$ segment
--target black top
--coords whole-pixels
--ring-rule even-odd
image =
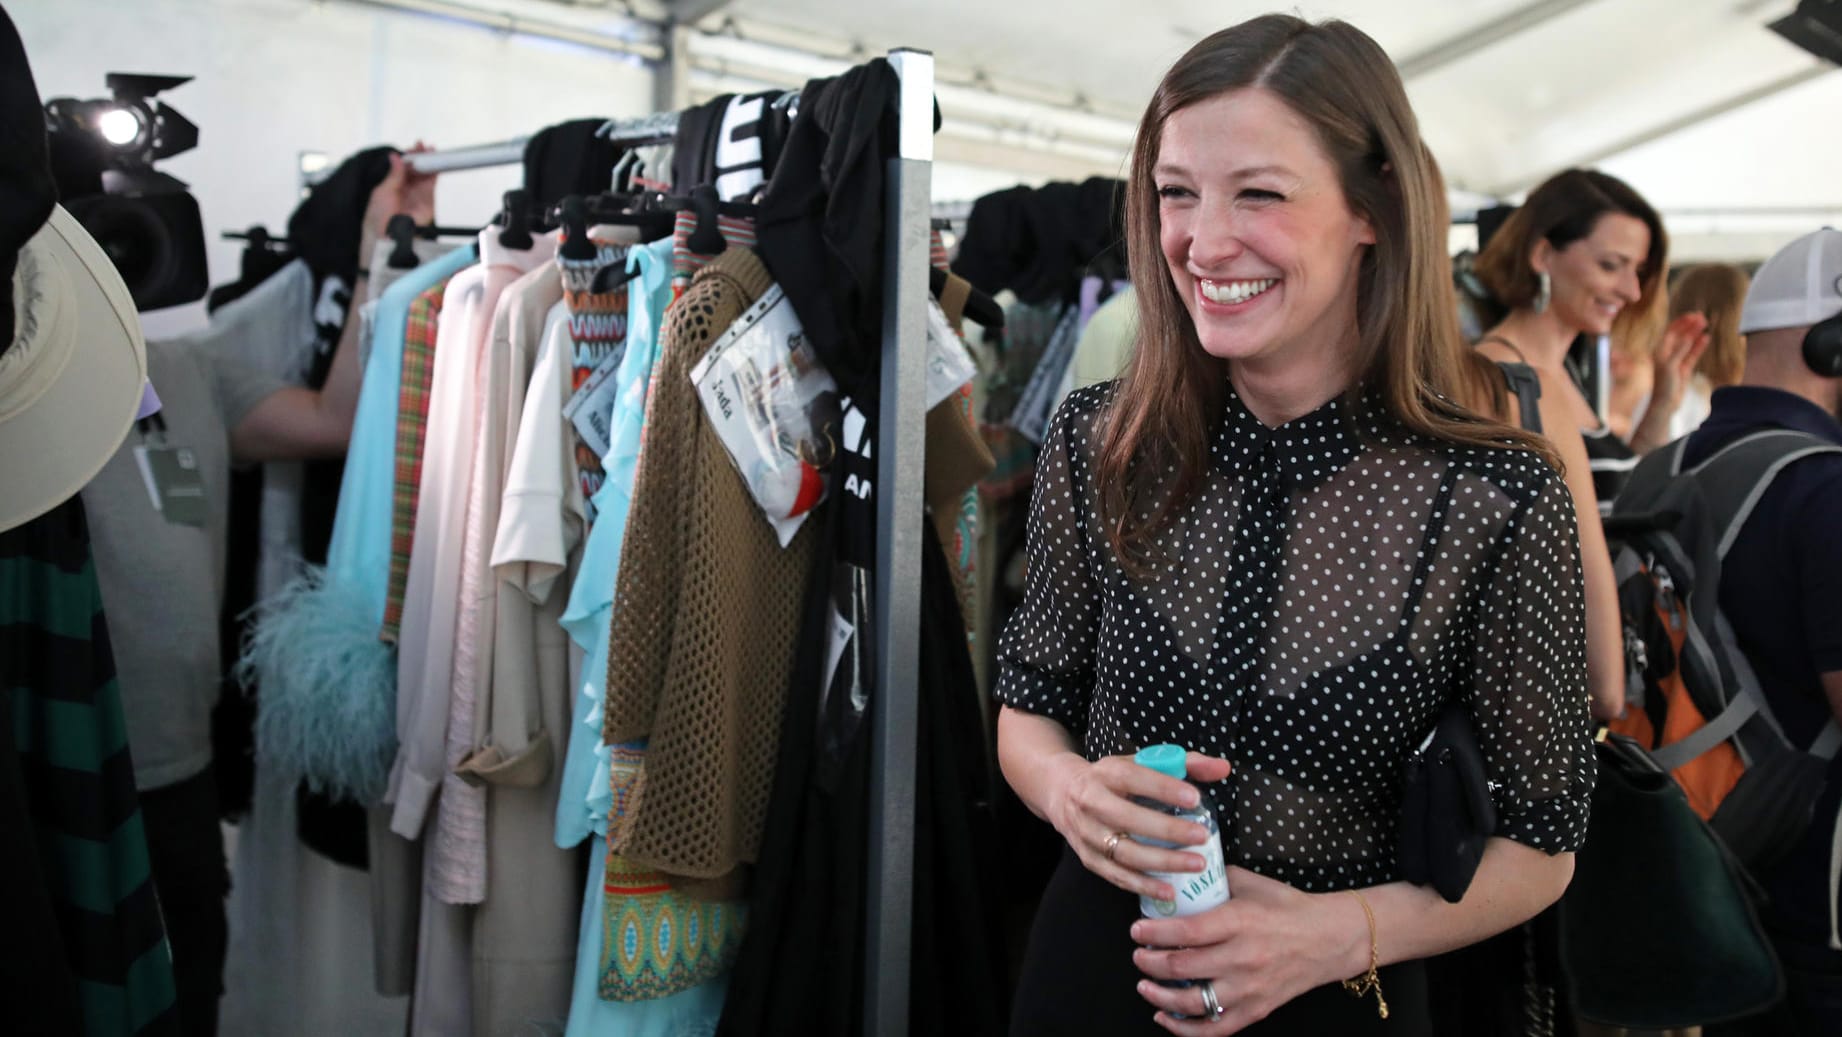
[[[1575,850],[1583,839],[1593,775],[1584,659],[1583,600],[1572,501],[1560,477],[1528,451],[1463,447],[1415,436],[1384,415],[1355,418],[1340,399],[1274,430],[1263,426],[1232,393],[1212,444],[1212,462],[1196,496],[1156,541],[1166,563],[1149,582],[1125,577],[1109,547],[1097,511],[1094,463],[1112,382],[1071,394],[1042,448],[1029,527],[1027,595],[1002,637],[997,698],[1011,706],[1054,718],[1082,738],[1090,760],[1167,741],[1232,760],[1235,774],[1204,791],[1222,826],[1224,848],[1232,862],[1314,892],[1394,880],[1402,767],[1449,699],[1471,703],[1501,819],[1498,834],[1551,853]]]
[[[1842,669],[1842,535],[1842,458],[1819,455],[1798,461],[1782,471],[1765,491],[1722,562],[1719,595],[1721,611],[1732,625],[1737,642],[1755,670],[1774,718],[1794,745],[1808,747],[1831,717],[1820,675]],[[1761,876],[1771,897],[1766,909],[1778,927],[1811,944],[1826,944],[1830,932],[1831,842],[1842,793],[1842,756],[1830,764],[1828,787],[1802,843],[1786,859]],[[1799,430],[1842,445],[1842,425],[1819,407],[1795,395],[1771,388],[1743,386],[1716,389],[1708,419],[1688,440],[1683,466],[1697,465],[1725,445],[1749,433],[1771,429]]]
[[[1597,430],[1582,430],[1582,435],[1592,477],[1595,493],[1601,515],[1609,514],[1615,499],[1624,486],[1640,459],[1633,449],[1602,423]]]

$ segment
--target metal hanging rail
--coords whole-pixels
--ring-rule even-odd
[[[522,163],[527,137],[520,137],[502,142],[451,149],[414,153],[407,156],[407,162],[414,171],[421,173],[438,173]]]
[[[420,173],[438,173],[522,163],[528,137],[519,137],[496,143],[417,153],[406,156],[411,168]],[[674,140],[680,112],[654,114],[637,118],[609,120],[597,131],[597,135],[624,144],[635,146],[668,142]]]

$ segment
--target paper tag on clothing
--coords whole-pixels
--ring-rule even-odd
[[[820,685],[821,689],[829,689],[840,662],[856,633],[856,627],[839,612],[835,605],[827,610],[827,657]]]
[[[595,403],[586,403],[577,409],[570,419],[583,446],[596,458],[606,457],[611,445],[611,424],[613,404],[611,398],[606,407]],[[610,380],[608,394],[614,396]]]
[[[205,526],[207,515],[204,485],[195,452],[187,447],[154,446],[140,445],[135,448],[135,455],[153,506],[169,523],[197,527]]]
[[[610,448],[612,418],[620,387],[614,375],[624,353],[624,348],[608,353],[565,405],[563,414],[574,426],[581,442],[597,459],[604,457]]]
[[[585,380],[563,405],[562,414],[565,420],[573,420],[580,409],[588,404],[589,400],[604,392],[603,387],[611,383],[622,361],[624,348],[606,354]],[[607,399],[611,407],[612,397],[608,395]]]
[[[824,471],[835,457],[839,404],[835,381],[820,363],[783,291],[775,284],[714,343],[690,372],[708,418],[784,548],[812,509],[826,497]]]
[[[977,368],[964,342],[954,330],[938,303],[930,299],[928,303],[928,356],[926,410],[930,410],[971,381],[977,375]]]

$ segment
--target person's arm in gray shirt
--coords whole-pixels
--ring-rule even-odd
[[[291,386],[278,389],[247,410],[230,431],[231,455],[237,463],[338,456],[346,449],[357,404],[362,374],[357,343],[362,323],[357,313],[365,296],[361,285],[354,285],[352,299],[326,382],[320,390]],[[364,219],[363,240],[359,255],[368,259],[390,216],[408,212],[420,225],[433,222],[434,174],[416,174],[400,155],[393,155],[391,171],[371,193]]]

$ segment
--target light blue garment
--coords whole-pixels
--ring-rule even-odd
[[[471,249],[459,249],[425,263],[398,279],[380,296],[372,325],[373,337],[364,368],[325,568],[309,570],[263,604],[238,667],[239,675],[255,674],[264,697],[256,732],[260,756],[278,772],[303,778],[312,789],[369,804],[381,799],[396,750],[396,668],[394,652],[379,637],[388,589],[394,504],[396,430],[405,333],[410,305],[418,295],[476,260]]]
[[[608,748],[602,742],[602,704],[605,694],[613,594],[632,494],[652,370],[660,353],[659,327],[671,297],[672,244],[669,240],[629,250],[629,269],[639,273],[630,284],[627,350],[615,375],[618,388],[610,426],[610,448],[602,463],[607,476],[594,498],[597,517],[584,545],[582,559],[561,624],[586,654],[576,706],[578,721],[571,729],[557,811],[556,842],[564,848],[576,846],[593,834],[602,838],[602,844],[591,847],[592,864],[584,891],[567,1037],[709,1037],[714,1034],[726,995],[727,975],[662,999],[610,1003],[599,998],[604,920],[605,841],[611,797]]]
[[[603,885],[606,863],[605,847],[593,854],[580,921],[580,937],[566,1037],[712,1037],[723,1009],[729,977],[727,973],[670,996],[654,1000],[631,1002],[602,1002],[598,997],[603,921]]]
[[[615,378],[618,388],[610,426],[610,448],[602,463],[607,476],[594,498],[597,518],[585,542],[578,574],[560,624],[586,654],[575,709],[579,721],[571,729],[557,809],[556,842],[563,849],[578,845],[592,833],[605,836],[611,797],[608,755],[601,739],[613,595],[634,481],[650,376],[660,351],[659,328],[664,311],[671,301],[671,241],[630,249],[628,266],[639,274],[629,285],[628,342]]]
[[[374,336],[364,372],[346,459],[334,528],[327,552],[328,577],[349,581],[363,590],[367,621],[381,626],[388,592],[394,511],[395,451],[405,335],[410,307],[419,295],[477,261],[473,249],[460,248],[424,263],[402,276],[380,295],[373,321]]]

